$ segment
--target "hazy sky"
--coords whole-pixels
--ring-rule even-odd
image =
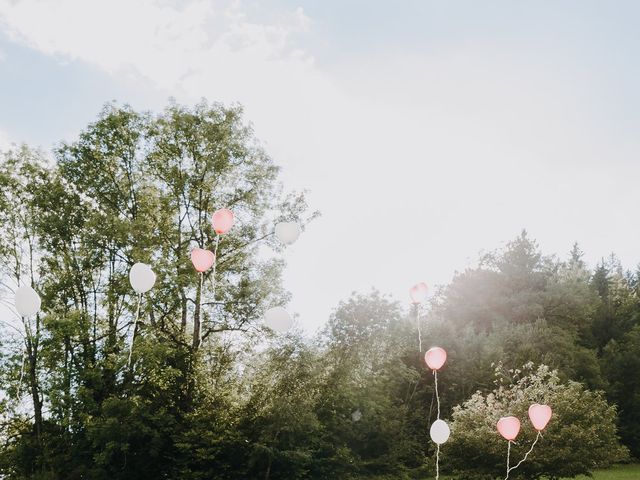
[[[187,104],[202,99],[242,103],[266,149],[282,167],[287,187],[310,190],[310,203],[323,214],[288,252],[286,286],[293,294],[292,310],[300,314],[300,323],[310,331],[321,325],[337,302],[355,290],[365,291],[374,286],[405,301],[409,286],[422,280],[432,285],[449,281],[454,272],[474,263],[479,251],[497,248],[526,228],[547,253],[565,254],[577,239],[592,263],[615,250],[628,268],[640,261],[640,226],[638,219],[640,168],[640,2],[630,1],[337,1],[293,1],[27,0],[0,0],[0,144],[23,141],[49,149],[56,141],[73,139],[109,99],[129,103],[136,108],[160,110],[171,96]]]

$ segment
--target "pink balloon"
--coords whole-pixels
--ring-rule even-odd
[[[427,283],[421,282],[411,287],[409,292],[411,300],[413,304],[417,304],[421,303],[426,299],[428,290]]]
[[[208,250],[199,248],[194,248],[191,253],[191,260],[195,268],[199,272],[204,272],[212,267],[215,261],[215,257],[214,253]]]
[[[213,213],[212,219],[212,223],[214,230],[217,234],[225,234],[230,230],[233,225],[234,221],[234,215],[232,211],[228,209],[219,209]]]
[[[439,370],[445,363],[447,358],[447,354],[445,350],[439,347],[433,347],[426,352],[425,356],[425,360],[427,364],[431,370]]]
[[[506,440],[511,441],[515,440],[520,430],[520,422],[518,418],[511,416],[505,417],[499,419],[497,423],[497,430]]]
[[[537,431],[542,431],[546,427],[550,420],[552,415],[552,409],[548,405],[532,404],[529,408],[528,412],[529,418],[532,424]]]

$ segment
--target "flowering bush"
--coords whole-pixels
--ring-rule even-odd
[[[518,417],[522,425],[521,431],[511,449],[511,466],[521,459],[534,441],[536,433],[528,418],[527,411],[531,403],[549,404],[553,410],[552,419],[530,456],[518,469],[511,472],[509,478],[537,479],[543,477],[551,479],[587,474],[595,468],[607,466],[614,462],[626,460],[629,452],[619,444],[615,425],[616,413],[615,407],[608,405],[601,393],[589,391],[577,382],[562,383],[556,371],[544,365],[536,367],[529,362],[521,369],[504,371],[500,365],[496,366],[496,388],[489,394],[476,393],[467,401],[454,408],[451,441],[445,445],[443,463],[455,471],[461,479],[492,479],[506,476],[507,442],[496,431],[497,420],[501,417],[511,415]]]

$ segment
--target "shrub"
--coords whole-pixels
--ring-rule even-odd
[[[536,433],[528,418],[527,411],[531,403],[549,404],[553,410],[553,417],[531,455],[518,469],[511,472],[510,478],[537,479],[543,477],[554,479],[587,474],[596,468],[605,467],[614,462],[625,460],[628,456],[628,450],[620,445],[615,426],[616,408],[608,405],[601,393],[586,390],[581,384],[574,382],[562,383],[556,371],[544,365],[535,368],[531,362],[521,370],[511,370],[505,373],[512,378],[506,381],[500,365],[496,369],[496,389],[485,395],[478,392],[461,405],[454,408],[451,439],[443,451],[443,464],[458,473],[461,479],[492,479],[505,476],[507,443],[496,431],[496,422],[500,417],[512,415],[521,419],[521,431],[511,450],[511,466],[515,465],[522,458],[534,440]]]

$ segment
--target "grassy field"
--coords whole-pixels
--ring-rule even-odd
[[[640,479],[640,464],[634,464],[632,465],[624,465],[615,467],[611,469],[594,472],[593,480],[636,480]],[[581,480],[586,480],[590,477],[577,477]]]
[[[593,477],[579,476],[576,480],[640,480],[640,464],[632,464],[630,465],[621,465],[610,469],[594,471]],[[446,477],[445,480],[453,480],[453,479]]]

